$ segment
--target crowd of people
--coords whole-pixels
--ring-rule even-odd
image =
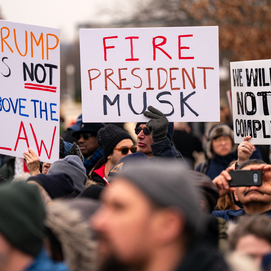
[[[23,153],[24,159],[1,156],[0,179],[0,270],[7,271],[145,271],[216,271],[271,270],[271,166],[269,161],[263,161],[264,153],[250,142],[251,136],[245,137],[239,145],[234,144],[233,131],[229,125],[221,122],[210,127],[204,140],[191,134],[192,126],[186,123],[176,125],[176,134],[174,134],[174,124],[169,122],[164,114],[150,105],[144,115],[150,120],[146,123],[136,123],[134,130],[137,140],[133,140],[131,133],[114,124],[90,123],[82,123],[82,116],[60,136],[59,159],[51,164],[41,162],[36,153],[30,148]],[[246,171],[261,172],[261,184],[246,186],[242,184],[233,187],[231,171],[239,171],[241,175]],[[192,155],[192,151],[202,152],[205,151],[205,159],[196,165],[196,155]],[[187,151],[183,156],[180,146]]]

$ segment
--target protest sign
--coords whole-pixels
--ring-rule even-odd
[[[23,157],[23,153],[30,146],[42,161],[49,162],[59,159],[59,108],[60,98],[59,80],[60,76],[59,69],[60,56],[59,43],[59,30],[55,29],[11,22],[0,20],[0,84],[1,88],[0,99],[0,121],[1,125],[0,142],[0,153],[12,156]]]
[[[142,113],[151,105],[163,112],[170,121],[219,121],[219,63],[218,40],[218,27],[173,27],[171,28],[142,28],[120,29],[80,29],[80,38],[81,79],[82,95],[83,122],[130,122],[147,121]]]
[[[240,143],[246,135],[250,135],[252,138],[251,142],[254,144],[271,144],[270,134],[271,136],[270,113],[270,101],[271,88],[270,84],[271,80],[271,60],[259,60],[257,61],[231,62],[230,66],[231,74],[232,100],[233,119],[234,127],[234,139],[236,143]]]

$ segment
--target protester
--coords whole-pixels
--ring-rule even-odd
[[[39,174],[35,176],[31,176],[27,181],[27,183],[36,185],[39,189],[42,198],[46,204],[50,202],[51,202],[52,199],[61,198],[71,198],[75,197],[80,194],[79,193],[79,192],[75,186],[73,181],[72,179],[68,174],[64,173],[59,173],[61,174],[53,174],[47,175],[43,174]]]
[[[73,132],[78,131],[80,130],[82,123],[82,114],[80,114],[76,120],[75,124],[74,124],[69,127],[64,131],[61,133],[61,137],[67,142],[74,143],[72,142],[76,142],[76,138],[73,136]]]
[[[77,191],[81,192],[85,189],[85,185],[87,180],[86,170],[81,159],[76,155],[69,155],[64,158],[65,159],[60,159],[54,162],[49,169],[47,175],[52,175],[64,173],[70,176],[72,179],[74,186]]]
[[[253,160],[248,160],[239,166],[237,169],[248,170],[262,170],[262,186],[250,186],[230,187],[229,182],[231,181],[231,177],[227,170],[222,171],[220,175],[213,180],[213,182],[217,187],[219,191],[219,195],[223,196],[231,191],[234,191],[235,200],[239,202],[244,206],[238,210],[234,210],[214,211],[213,215],[224,218],[226,220],[231,220],[236,221],[237,218],[246,214],[252,215],[255,214],[266,214],[271,217],[271,165],[265,164],[262,160],[252,159]]]
[[[1,218],[0,229],[0,241],[1,245],[0,254],[0,269],[4,271],[34,271],[38,270],[45,271],[68,271],[68,268],[62,262],[56,263],[51,260],[43,247],[43,231],[46,214],[44,206],[36,186],[27,184],[23,182],[14,182],[16,183],[7,184],[0,187],[0,214]]]
[[[51,163],[49,163],[43,162],[41,166],[40,160],[36,153],[30,148],[29,147],[27,152],[26,150],[23,154],[25,158],[28,169],[31,176],[34,176],[41,173],[43,174],[47,174],[48,171],[51,165]],[[78,145],[74,142],[75,143],[70,143],[65,141],[60,136],[59,149],[59,159],[64,158],[69,155],[77,155],[84,163],[84,158],[80,150]],[[40,171],[41,168],[41,172]]]
[[[191,181],[190,174],[178,163],[170,161],[154,161],[149,163],[135,162],[129,165],[112,179],[112,189],[106,189],[102,195],[102,208],[92,217],[92,226],[97,233],[99,242],[98,253],[98,258],[101,270],[165,270],[169,271],[178,270],[209,270],[228,270],[223,258],[205,242],[197,243],[201,234],[198,227],[204,228],[204,220],[199,209],[199,197]]]
[[[130,135],[122,129],[112,124],[108,124],[103,128],[100,129],[97,135],[97,140],[99,145],[102,150],[103,156],[95,166],[89,175],[91,180],[94,184],[99,184],[103,186],[108,185],[108,174],[111,169],[118,163],[120,159],[127,155],[137,152],[137,147],[135,147]]]
[[[221,172],[227,168],[232,161],[239,159],[236,164],[240,164],[250,158],[257,159],[261,159],[260,151],[254,152],[256,148],[249,141],[250,137],[246,137],[238,149],[238,154],[236,150],[238,148],[234,143],[234,138],[232,129],[228,126],[224,124],[219,124],[212,127],[209,132],[208,136],[208,140],[206,146],[206,154],[207,158],[206,161],[199,165],[195,170],[204,173],[212,179],[218,176]],[[244,143],[244,147],[242,146]]]
[[[241,217],[234,229],[230,231],[228,239],[229,241],[229,247],[231,251],[235,251],[240,254],[250,256],[260,268],[262,260],[265,255],[271,253],[271,221],[270,217],[266,216],[256,216],[251,216]]]
[[[25,162],[23,159],[5,155],[1,155],[1,160],[0,175],[2,175],[9,183],[14,178],[16,165],[19,160],[20,167],[22,170],[22,172],[27,172],[28,170]]]
[[[186,122],[175,122],[174,125],[174,132],[172,137],[172,141],[177,150],[182,154],[185,160],[191,169],[195,168],[196,157],[202,156],[203,158],[204,154],[203,147],[202,148],[202,143],[199,138],[193,135],[190,127],[188,123]]]
[[[205,219],[207,224],[206,231],[205,235],[203,237],[206,241],[210,243],[217,248],[219,248],[224,251],[225,246],[226,248],[227,236],[226,232],[227,228],[226,221],[222,218],[219,217],[217,218],[211,215],[211,214],[215,207],[219,197],[219,193],[217,187],[213,184],[211,179],[209,177],[202,173],[194,171],[190,171],[191,176],[191,180],[200,194],[200,200],[199,205],[202,212],[206,214]]]
[[[117,174],[118,174],[126,167],[130,164],[136,162],[140,162],[149,163],[151,160],[144,154],[140,152],[138,152],[125,156],[110,170],[109,175],[109,181]]]
[[[86,174],[88,175],[91,170],[100,159],[102,156],[102,151],[98,144],[97,139],[96,137],[99,130],[105,126],[101,123],[82,123],[80,130],[76,131],[72,134],[77,140],[77,142],[84,157],[84,165],[86,169]]]
[[[72,200],[54,200],[51,204],[47,206],[47,217],[45,222],[46,228],[46,242],[48,250],[53,260],[58,261],[63,261],[68,264],[71,271],[91,271],[96,270],[96,251],[97,241],[95,240],[89,225],[88,221],[99,206],[99,202],[94,200],[86,199],[74,199]]]
[[[150,121],[146,123],[137,123],[136,125],[135,132],[137,136],[138,150],[146,155],[151,159],[153,156],[158,157],[156,156],[167,158],[165,157],[174,158],[172,157],[180,158],[183,162],[183,158],[180,152],[179,153],[171,142],[172,137],[174,128],[173,123],[169,123],[166,117],[163,113],[151,106],[149,106],[148,109],[150,111],[146,111],[142,114],[150,119]]]

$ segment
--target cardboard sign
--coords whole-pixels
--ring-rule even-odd
[[[0,20],[0,84],[1,88],[0,97],[0,121],[1,125],[0,142],[0,153],[12,156],[23,157],[23,152],[28,150],[28,146],[32,148],[42,161],[49,162],[59,159],[59,117],[60,91],[59,84],[60,74],[59,69],[60,65],[59,34],[59,30],[55,29],[23,24],[16,23]]]
[[[271,60],[260,60],[256,61],[232,62],[230,66],[231,74],[232,98],[233,119],[234,127],[234,137],[236,143],[240,143],[246,135],[250,135],[252,138],[251,142],[254,144],[270,144],[271,127],[270,123],[271,105]]]
[[[219,121],[219,62],[218,39],[218,27],[175,27],[171,28],[145,28],[123,29],[80,29],[81,78],[83,122],[133,122],[146,121],[143,112],[151,105],[163,112],[170,121]]]

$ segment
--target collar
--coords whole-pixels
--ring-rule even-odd
[[[106,178],[104,172],[105,174],[105,165],[104,163],[101,167],[93,171],[93,173],[94,173],[100,176],[105,182],[108,187],[109,183],[107,179]]]
[[[225,156],[220,156],[216,154],[214,158],[214,162],[215,161],[219,163],[224,163],[228,165],[228,164],[234,160],[236,160],[236,155],[234,151],[233,153],[231,153]]]
[[[236,217],[241,216],[246,214],[244,210],[245,209],[241,209],[237,210],[229,210],[227,211],[228,215],[232,217]]]

